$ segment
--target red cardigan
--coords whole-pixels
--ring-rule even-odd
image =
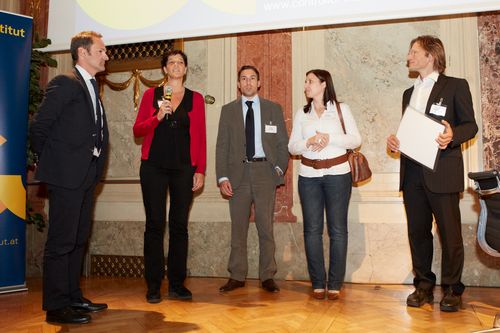
[[[203,96],[200,93],[193,91],[193,108],[188,114],[190,121],[190,154],[192,165],[196,167],[195,173],[205,174],[206,166],[206,135],[205,112],[205,108]],[[141,149],[141,160],[148,160],[150,147],[153,139],[155,129],[158,125],[159,121],[157,117],[152,115],[156,111],[153,106],[154,88],[150,88],[144,92],[139,109],[136,120],[133,127],[133,132],[135,137],[144,137]]]

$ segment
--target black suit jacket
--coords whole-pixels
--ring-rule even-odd
[[[93,158],[93,151],[95,144],[95,138],[98,133],[95,123],[94,109],[91,97],[83,78],[75,67],[71,73],[57,76],[48,83],[44,98],[30,129],[32,150],[39,155],[39,161],[35,176],[40,181],[65,188],[74,189],[79,187],[84,180]],[[97,181],[101,177],[104,167],[109,135],[104,108],[102,108],[103,116],[103,144],[100,156],[97,160]]]
[[[427,103],[425,113],[429,116],[439,121],[443,119],[450,123],[453,133],[453,140],[446,149],[440,151],[435,172],[423,167],[423,173],[425,185],[431,192],[438,193],[452,193],[464,191],[464,175],[463,158],[461,148],[461,144],[473,138],[478,131],[478,127],[475,120],[471,94],[466,80],[447,76],[440,74],[432,90]],[[432,105],[441,101],[442,105],[446,106],[446,112],[444,116],[439,116],[429,113]],[[405,169],[408,159],[401,155],[400,182],[400,190],[403,190]],[[409,103],[413,90],[413,86],[404,92],[403,97],[403,113]]]

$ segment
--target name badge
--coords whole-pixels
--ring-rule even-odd
[[[266,123],[265,128],[265,133],[277,133],[277,126],[275,125],[267,125]]]
[[[434,104],[431,106],[430,113],[433,114],[434,114],[438,116],[445,116],[446,112],[446,107],[447,106],[438,104]]]

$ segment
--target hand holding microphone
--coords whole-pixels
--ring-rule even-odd
[[[173,111],[171,103],[173,90],[171,86],[164,86],[162,100],[161,99],[160,109],[158,115],[158,119],[162,121],[163,115],[168,120],[170,113],[171,115]]]

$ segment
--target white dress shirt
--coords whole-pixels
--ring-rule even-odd
[[[437,82],[439,74],[437,71],[433,71],[433,72],[423,79],[419,76],[414,83],[414,87],[409,104],[412,107],[418,111],[424,113],[426,108],[429,97],[435,83]]]
[[[96,97],[97,98],[93,87],[91,82],[90,81],[91,79],[95,79],[95,77],[92,77],[85,69],[78,65],[74,65],[82,76],[86,84],[88,90],[90,94],[92,100],[94,111],[94,119],[97,123]]]
[[[331,159],[342,155],[346,153],[346,149],[354,149],[360,146],[361,142],[361,137],[349,107],[346,103],[341,103],[340,106],[347,134],[344,134],[335,104],[328,102],[326,109],[319,118],[315,111],[313,102],[311,110],[305,114],[302,107],[296,112],[293,123],[293,127],[288,146],[289,152],[293,155],[301,155],[309,159]],[[306,177],[321,177],[325,175],[338,175],[350,172],[350,167],[348,161],[325,169],[316,169],[300,164],[299,175]],[[307,140],[312,136],[316,135],[316,131],[329,134],[329,143],[320,151],[315,152],[306,147]]]
[[[94,112],[94,119],[97,124],[97,116],[96,103],[97,97],[92,84],[90,81],[91,79],[95,79],[95,77],[92,77],[84,68],[77,64],[75,67],[79,72],[82,76],[85,82],[90,95],[92,100]],[[100,150],[97,149],[97,147],[94,147],[93,155],[99,157],[100,155]],[[103,134],[101,129],[101,131],[101,137]],[[101,104],[101,106],[101,111],[103,108]]]

